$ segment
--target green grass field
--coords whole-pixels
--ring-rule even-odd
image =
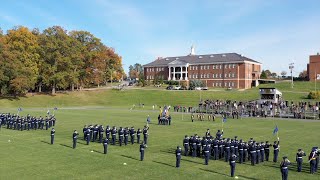
[[[0,170],[0,179],[229,179],[230,168],[228,164],[222,161],[211,160],[208,166],[204,166],[204,159],[200,158],[182,157],[180,170],[175,168],[175,158],[174,151],[177,145],[181,146],[184,135],[192,135],[196,133],[202,137],[208,127],[214,133],[221,128],[221,118],[217,122],[199,121],[192,123],[188,114],[171,113],[173,120],[173,126],[166,126],[150,124],[148,148],[145,153],[145,161],[139,161],[139,148],[138,144],[123,146],[109,146],[107,155],[102,154],[104,148],[98,143],[91,143],[88,147],[83,140],[82,127],[86,124],[100,124],[104,125],[141,128],[145,125],[146,118],[149,113],[154,124],[159,110],[151,111],[152,104],[162,105],[167,104],[173,105],[178,104],[183,105],[198,104],[200,95],[203,98],[248,100],[258,98],[257,88],[245,91],[162,91],[152,90],[137,90],[115,91],[111,90],[67,93],[54,96],[44,95],[29,96],[16,99],[0,99],[1,112],[9,112],[16,113],[16,108],[20,106],[24,109],[20,114],[46,115],[47,108],[58,107],[55,144],[50,146],[50,131],[41,130],[33,131],[17,131],[1,128],[0,135],[0,149],[1,153]],[[308,154],[313,146],[319,146],[317,134],[320,122],[279,119],[246,118],[236,120],[228,119],[224,126],[225,137],[232,137],[236,135],[246,141],[252,137],[259,141],[273,141],[277,138],[271,134],[276,123],[279,127],[280,147],[279,162],[285,154],[293,163],[289,172],[289,179],[319,179],[319,173],[315,175],[310,175],[306,157],[304,160],[303,173],[296,173],[295,154],[298,148],[303,148]],[[280,179],[279,163],[266,162],[253,167],[248,163],[236,165],[236,175],[241,179]],[[298,88],[292,92],[286,92],[283,96],[289,95],[299,101],[307,92],[301,95],[302,88]],[[75,129],[81,134],[76,149],[72,149],[72,134]],[[133,104],[144,103],[146,108],[136,108],[136,110],[129,110]],[[285,92],[286,85],[282,84]]]
[[[92,143],[88,146],[84,144],[81,133],[76,149],[72,149],[72,133],[75,128],[81,132],[84,124],[106,124],[125,127],[134,125],[136,129],[144,127],[146,115],[150,114],[154,123],[158,111],[149,111],[105,108],[107,109],[85,109],[59,110],[56,114],[58,121],[56,127],[55,145],[49,145],[50,137],[50,132],[45,130],[29,131],[17,131],[1,128],[0,143],[1,156],[0,167],[0,179],[119,179],[158,179],[162,178],[169,179],[229,179],[229,165],[222,161],[211,160],[208,166],[204,166],[204,160],[199,158],[182,157],[180,170],[175,168],[175,156],[173,152],[177,145],[182,145],[182,140],[185,134],[192,135],[196,133],[202,136],[209,127],[213,133],[222,126],[220,122],[191,122],[189,115],[176,114],[172,113],[173,119],[173,126],[166,126],[151,124],[150,128],[149,145],[145,154],[145,161],[139,162],[139,148],[137,144],[122,147],[116,146],[109,146],[107,155],[102,154],[104,148],[98,143]],[[318,122],[307,122],[284,120],[260,119],[242,119],[236,120],[228,119],[224,126],[225,137],[232,137],[236,135],[245,140],[253,137],[259,141],[272,141],[276,139],[272,134],[274,123],[278,124],[281,143],[280,157],[286,154],[293,163],[297,149],[302,148],[309,152],[310,148],[318,143],[316,133],[319,127]],[[236,175],[241,179],[280,179],[279,163],[266,162],[253,167],[248,163],[236,165]],[[319,179],[319,175],[308,175],[308,165],[304,164],[303,173],[295,173],[295,162],[290,169],[289,179]],[[43,111],[25,109],[22,113],[30,113],[40,115],[45,115]],[[127,163],[126,167],[123,163]]]

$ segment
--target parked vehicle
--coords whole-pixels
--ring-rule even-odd
[[[173,88],[172,84],[171,86],[170,84],[169,87],[168,85],[166,89],[168,90],[172,90]]]

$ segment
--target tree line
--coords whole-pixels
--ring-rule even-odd
[[[281,79],[290,78],[290,76],[286,76],[287,74],[287,72],[285,71],[281,71],[280,76],[276,73],[274,72],[269,71],[271,70],[265,69],[267,70],[262,70],[260,77],[262,79],[276,79],[283,78]],[[304,71],[300,72],[298,77],[294,77],[294,79],[302,81],[304,81],[308,80],[308,77],[307,70],[302,70]]]
[[[50,92],[54,94],[57,90],[80,90],[86,87],[105,85],[108,81],[120,80],[125,74],[122,67],[122,58],[116,53],[114,49],[103,44],[100,39],[89,32],[73,30],[69,32],[62,27],[58,26],[49,27],[41,32],[36,28],[31,30],[26,27],[18,26],[8,30],[5,34],[0,28],[0,95],[19,95],[24,94],[30,91],[44,92]]]

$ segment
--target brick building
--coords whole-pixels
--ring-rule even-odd
[[[309,81],[315,81],[315,79],[320,80],[320,55],[318,52],[317,55],[310,55],[309,59],[309,63],[307,65],[307,72]],[[319,78],[316,78],[317,77]]]
[[[261,63],[236,53],[215,54],[197,55],[194,52],[194,47],[191,47],[191,52],[188,56],[183,56],[159,58],[152,62],[144,65],[144,75],[146,80],[154,80],[155,78],[167,80],[186,81],[187,83],[191,80],[195,80],[195,79],[203,81],[207,87],[211,87],[228,88],[228,87],[240,89],[246,89],[250,88],[258,82],[256,81],[260,78],[261,70]]]

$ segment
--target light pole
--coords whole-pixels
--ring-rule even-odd
[[[293,74],[294,63],[290,63],[289,66],[289,67],[291,74],[291,88],[293,88],[293,76],[292,72]]]

